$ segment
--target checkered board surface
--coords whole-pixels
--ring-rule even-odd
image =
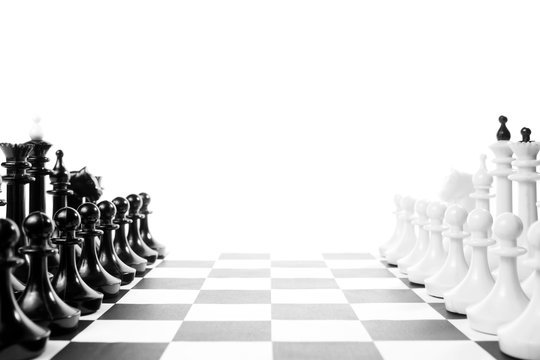
[[[207,359],[227,360],[370,359],[446,359],[473,360],[509,358],[499,352],[496,337],[471,331],[464,317],[446,312],[443,301],[426,295],[425,289],[411,284],[393,268],[369,254],[361,253],[303,255],[299,256],[285,255],[225,253],[194,258],[171,255],[156,264],[133,283],[123,289],[117,298],[106,301],[98,313],[83,317],[77,332],[62,337],[52,337],[42,358],[58,360],[69,359],[85,360],[106,359],[180,359],[184,360]]]

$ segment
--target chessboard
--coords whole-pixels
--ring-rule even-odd
[[[369,253],[283,254],[223,253],[210,255],[189,256],[182,254],[172,254],[158,261],[132,283],[123,287],[117,298],[106,300],[98,312],[81,318],[78,330],[71,334],[51,337],[45,352],[39,359],[75,359],[80,360],[93,359],[182,359],[259,360],[340,359],[396,359],[458,359],[463,360],[510,359],[499,351],[497,337],[476,332],[470,329],[464,316],[447,312],[442,300],[427,295],[423,287],[412,284],[394,268]]]

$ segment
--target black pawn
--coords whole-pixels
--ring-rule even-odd
[[[155,240],[149,229],[148,222],[148,217],[153,212],[149,210],[148,207],[151,201],[151,197],[146,193],[143,192],[139,194],[142,201],[142,205],[140,211],[141,215],[143,216],[140,221],[140,235],[143,241],[152,249],[158,252],[158,258],[163,259],[166,254],[166,247],[162,244]]]
[[[25,290],[18,301],[21,308],[32,320],[43,326],[49,327],[53,334],[64,333],[77,329],[81,312],[65,303],[54,291],[47,272],[47,266],[48,258],[58,250],[49,246],[49,240],[53,230],[53,226],[50,219],[46,214],[39,212],[33,212],[24,220],[23,227],[30,244],[24,247],[21,252],[27,255],[29,259],[29,277]]]
[[[103,294],[94,290],[86,284],[81,277],[77,268],[75,248],[82,240],[76,236],[76,230],[80,224],[80,217],[78,213],[75,209],[66,206],[55,213],[54,220],[60,232],[60,237],[53,239],[60,249],[60,263],[58,271],[54,277],[52,283],[55,290],[62,299],[67,303],[81,310],[83,316],[97,311],[100,307],[103,299]]]
[[[98,228],[103,231],[103,235],[100,246],[99,255],[99,260],[105,270],[114,276],[121,279],[121,284],[126,285],[132,282],[135,277],[136,270],[126,264],[119,258],[114,246],[113,231],[118,229],[119,225],[113,223],[113,219],[117,211],[115,206],[111,201],[104,200],[99,203],[98,206],[101,216]]]
[[[15,299],[10,280],[11,274],[11,268],[22,264],[23,260],[14,256],[14,248],[20,236],[16,223],[8,219],[0,219],[0,272],[2,280],[0,286],[0,359],[12,359],[16,360],[36,357],[42,354],[44,350],[50,334],[50,331],[39,326],[30,320],[23,312],[18,305]]]
[[[521,142],[531,142],[530,138],[531,132],[531,130],[529,128],[525,127],[524,126],[521,130],[522,139]]]
[[[129,225],[128,240],[129,244],[135,253],[141,257],[145,258],[149,264],[153,264],[157,260],[158,252],[152,249],[142,240],[139,229],[139,220],[145,216],[139,213],[142,205],[141,197],[135,194],[130,194],[127,198],[130,204],[127,218],[133,221]]]
[[[118,197],[112,200],[117,210],[117,212],[113,222],[119,226],[118,230],[116,230],[114,239],[115,249],[120,259],[126,264],[136,270],[137,274],[143,274],[146,269],[147,264],[147,260],[137,255],[131,248],[127,240],[125,228],[126,224],[130,224],[132,221],[125,217],[130,205],[127,199],[122,197]]]
[[[96,249],[96,240],[103,235],[103,231],[96,229],[96,224],[100,217],[100,211],[96,205],[92,203],[83,203],[77,210],[81,217],[82,228],[78,231],[78,235],[83,237],[84,241],[82,252],[81,263],[79,270],[82,279],[92,288],[104,294],[105,299],[116,296],[120,290],[120,279],[108,273],[103,267],[99,261]]]
[[[510,140],[511,136],[510,132],[506,126],[507,118],[507,117],[501,115],[499,118],[500,127],[498,131],[496,136],[498,141],[506,141]]]

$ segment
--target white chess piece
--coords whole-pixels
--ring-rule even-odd
[[[401,199],[401,203],[403,211],[402,218],[403,216],[403,225],[402,233],[396,244],[386,252],[386,258],[387,262],[392,265],[397,265],[397,261],[407,255],[413,248],[416,242],[416,236],[412,222],[414,211],[415,200],[413,198],[406,196]]]
[[[529,229],[528,235],[530,251],[534,253],[534,257],[529,259],[526,263],[534,269],[534,290],[529,305],[517,319],[499,328],[498,332],[500,349],[506,354],[517,358],[531,360],[540,359],[540,222],[535,222]]]
[[[536,206],[537,199],[536,182],[540,178],[540,174],[535,171],[540,162],[536,159],[537,155],[540,150],[540,142],[530,141],[525,137],[530,135],[530,129],[524,128],[520,131],[524,137],[523,141],[512,143],[510,146],[516,156],[516,160],[512,161],[512,165],[516,167],[517,172],[509,176],[510,180],[517,182],[518,186],[518,205],[517,214],[523,222],[524,230],[522,234],[518,239],[518,245],[527,249],[527,232],[530,225],[539,219]],[[531,274],[532,270],[524,264],[524,261],[531,256],[530,252],[528,256],[518,260],[518,272],[520,280],[523,281]]]
[[[424,227],[430,232],[430,236],[428,248],[423,258],[417,263],[408,268],[408,278],[411,283],[424,284],[425,279],[437,272],[442,266],[446,258],[446,252],[444,251],[443,244],[442,233],[446,228],[443,224],[443,218],[447,206],[440,202],[429,202],[427,209],[427,215],[429,218],[429,224]]]
[[[417,226],[418,231],[417,234],[417,241],[415,246],[409,254],[398,261],[398,267],[401,273],[406,274],[408,267],[416,263],[422,259],[426,252],[429,242],[429,232],[423,228],[429,223],[426,211],[428,203],[426,200],[418,200],[415,205],[416,218],[413,221],[413,225]]]
[[[464,279],[468,271],[468,265],[465,259],[463,245],[463,239],[468,237],[468,233],[463,231],[463,227],[466,221],[468,213],[464,208],[459,205],[452,205],[446,210],[444,219],[449,228],[443,235],[449,239],[449,251],[443,266],[433,275],[425,279],[425,286],[428,294],[435,297],[443,297],[443,294],[457,285]]]
[[[526,280],[522,282],[522,287],[527,296],[530,298],[532,297],[534,291],[534,287],[536,283],[536,272],[533,272]],[[536,202],[537,208],[540,207],[540,202]]]
[[[484,209],[490,212],[490,198],[494,197],[494,195],[490,193],[490,189],[493,182],[493,176],[489,173],[487,169],[486,162],[487,157],[484,153],[480,157],[480,165],[478,171],[474,174],[473,179],[473,186],[475,190],[470,196],[471,198],[475,200],[475,209]]]
[[[30,130],[29,134],[31,139],[35,141],[43,140],[43,130],[40,124],[41,120],[39,117],[34,119],[33,124],[33,125]]]
[[[397,193],[394,197],[394,201],[396,209],[394,212],[396,220],[395,224],[394,231],[390,239],[379,248],[380,256],[385,257],[387,250],[395,245],[396,241],[400,238],[402,227],[403,222],[401,216],[402,209],[401,208],[401,202],[402,196]]]
[[[490,146],[490,147],[495,157],[492,161],[495,163],[496,168],[489,173],[495,177],[495,212],[496,216],[500,215],[506,212],[512,212],[512,182],[507,177],[513,173],[511,164],[513,160],[513,152],[509,145],[512,143],[508,140],[499,140]]]
[[[490,194],[491,186],[493,182],[493,176],[488,172],[486,164],[487,155],[483,154],[480,157],[480,161],[479,168],[473,177],[473,184],[475,191],[469,196],[475,200],[475,209],[484,209],[490,212],[490,198],[494,197],[494,194]],[[493,270],[498,267],[498,257],[492,254],[488,254],[488,259],[490,267]],[[472,248],[466,244],[464,248],[465,252],[465,258],[470,265],[472,254]],[[491,228],[489,228],[487,237],[491,237]]]
[[[470,266],[466,276],[456,287],[444,294],[446,309],[451,312],[462,314],[466,314],[466,308],[480,301],[485,298],[494,286],[494,280],[491,274],[488,262],[487,248],[496,242],[488,237],[488,230],[492,228],[493,219],[489,211],[482,209],[475,209],[468,215],[467,222],[471,236],[466,242],[472,249],[472,254]]]
[[[490,334],[496,334],[499,327],[512,321],[518,317],[524,310],[528,303],[528,299],[522,289],[518,278],[517,267],[517,257],[524,254],[526,250],[517,246],[517,239],[523,229],[523,223],[519,218],[511,213],[503,213],[496,218],[494,226],[494,234],[499,239],[500,247],[495,251],[500,257],[500,264],[495,285],[488,295],[480,302],[469,307],[466,310],[470,327],[475,330]]]

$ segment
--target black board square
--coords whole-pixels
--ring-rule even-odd
[[[374,341],[392,341],[407,340],[411,341],[432,340],[469,340],[466,336],[449,322],[446,320],[370,320],[366,321],[362,321],[362,323]]]
[[[342,360],[382,360],[381,355],[373,343],[369,342],[274,342],[273,345],[274,360],[333,360],[337,359]]]
[[[193,278],[144,278],[134,286],[133,289],[165,289],[188,290],[199,290],[204,282],[205,279]]]
[[[76,330],[68,333],[51,336],[50,335],[50,340],[55,340],[53,341],[60,340],[71,340],[89,326],[93,321],[87,320],[80,320],[78,326]]]
[[[409,289],[363,289],[359,290],[342,290],[349,303],[423,303],[424,301],[413,291]]]
[[[99,320],[177,320],[183,320],[189,310],[190,305],[184,304],[116,304],[101,316]]]
[[[466,316],[461,314],[451,312],[447,311],[444,303],[429,303],[430,307],[431,306],[444,317],[447,319],[466,319]]]
[[[52,358],[52,360],[71,360],[75,359],[80,360],[131,360],[135,359],[156,360],[160,358],[167,347],[168,343],[101,343],[79,342],[71,342]]]

